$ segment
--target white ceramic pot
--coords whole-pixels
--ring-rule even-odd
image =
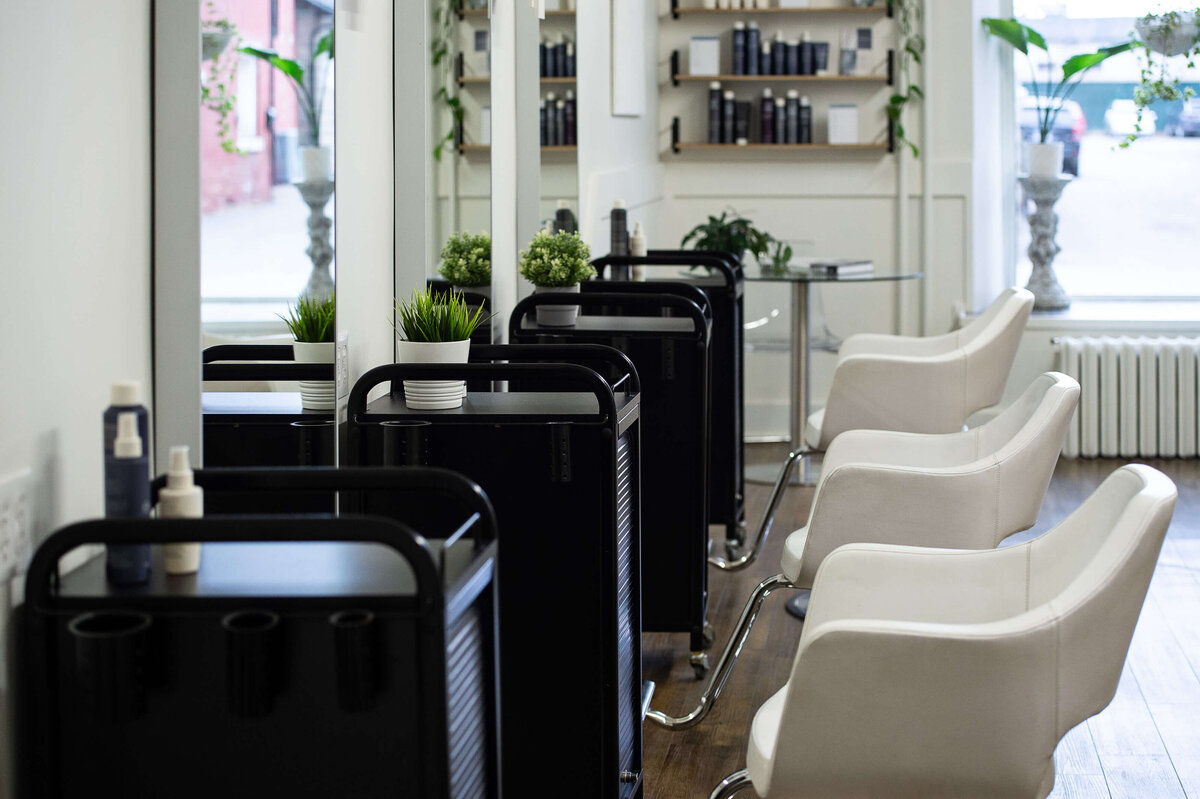
[[[212,61],[221,55],[235,35],[231,32],[219,30],[211,30],[209,31],[202,31],[202,61]]]
[[[578,310],[578,305],[541,305],[536,307],[536,320],[539,325],[558,327],[567,327],[576,325]],[[534,293],[579,293],[580,289],[579,284],[567,287],[535,287]]]
[[[300,169],[299,182],[308,182],[324,180],[329,181],[334,180],[333,150],[329,147],[306,147],[299,147]]]
[[[299,381],[302,407],[311,410],[333,410],[336,403],[334,380],[319,380],[317,381]],[[298,363],[334,363],[334,342],[297,342],[293,341],[294,361]]]
[[[1180,23],[1169,32],[1161,22],[1152,21],[1148,24],[1144,19],[1138,19],[1135,23],[1135,28],[1139,38],[1153,51],[1169,57],[1179,55],[1192,48],[1197,42],[1197,37],[1200,33],[1200,27],[1195,12],[1180,12]]]
[[[404,380],[406,403],[410,409],[435,410],[460,407],[465,393],[465,380]],[[447,342],[416,342],[399,339],[397,343],[397,362],[403,364],[466,364],[469,358],[470,340]]]
[[[1034,142],[1026,142],[1027,164],[1030,177],[1057,177],[1061,173],[1063,162],[1063,142],[1046,143]]]

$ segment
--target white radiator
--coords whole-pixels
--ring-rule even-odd
[[[1059,369],[1081,383],[1080,403],[1068,431],[1063,454],[1067,457],[1196,457],[1198,450],[1198,364],[1200,360],[1200,339],[1129,337],[1065,337],[1056,339]]]

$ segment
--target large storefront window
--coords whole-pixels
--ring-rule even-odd
[[[1200,189],[1200,99],[1171,103],[1156,102],[1142,121],[1143,135],[1126,149],[1118,146],[1137,119],[1132,99],[1141,74],[1138,56],[1130,52],[1112,58],[1090,71],[1064,108],[1056,125],[1055,137],[1064,141],[1064,170],[1077,176],[1055,208],[1059,212],[1058,242],[1062,250],[1053,264],[1061,283],[1074,298],[1200,297]],[[1041,51],[1031,49],[1034,69],[1020,53],[1015,60],[1018,95],[1017,119],[1022,139],[1037,136],[1030,94],[1033,80],[1057,82],[1065,58],[1131,39],[1136,17],[1165,9],[1147,0],[1014,0],[1016,18],[1043,34],[1049,47],[1049,65]],[[1032,206],[1021,197],[1022,207],[1017,216],[1018,255],[1017,282],[1023,285],[1029,276],[1029,229],[1024,217]],[[1185,59],[1175,58],[1169,66],[1195,89],[1200,89],[1200,72],[1187,69]]]

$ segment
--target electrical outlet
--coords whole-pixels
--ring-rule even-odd
[[[0,479],[0,580],[7,580],[14,572],[26,570],[32,553],[31,470],[25,467]]]

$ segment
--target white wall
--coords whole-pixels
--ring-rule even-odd
[[[335,17],[338,52],[335,153],[337,185],[335,197],[337,220],[337,335],[348,339],[349,354],[346,386],[351,386],[366,370],[394,360],[394,333],[389,323],[393,313],[395,240],[394,234],[393,105],[393,4],[379,1],[338,0]],[[423,241],[413,247],[416,254],[424,251]]]
[[[6,109],[0,144],[4,166],[0,194],[0,241],[6,242],[1,274],[7,310],[0,317],[0,372],[4,390],[0,392],[0,477],[25,466],[33,468],[33,529],[38,539],[66,523],[103,514],[101,419],[111,380],[132,377],[151,384],[150,283],[150,2],[95,3],[88,0],[58,0],[52,3],[5,3],[5,21],[12,33],[0,51],[0,107]],[[10,753],[12,729],[7,721],[0,726],[0,797],[12,796]],[[0,705],[7,720],[12,703],[10,663],[0,664]],[[0,592],[0,639],[11,650],[7,589]]]

